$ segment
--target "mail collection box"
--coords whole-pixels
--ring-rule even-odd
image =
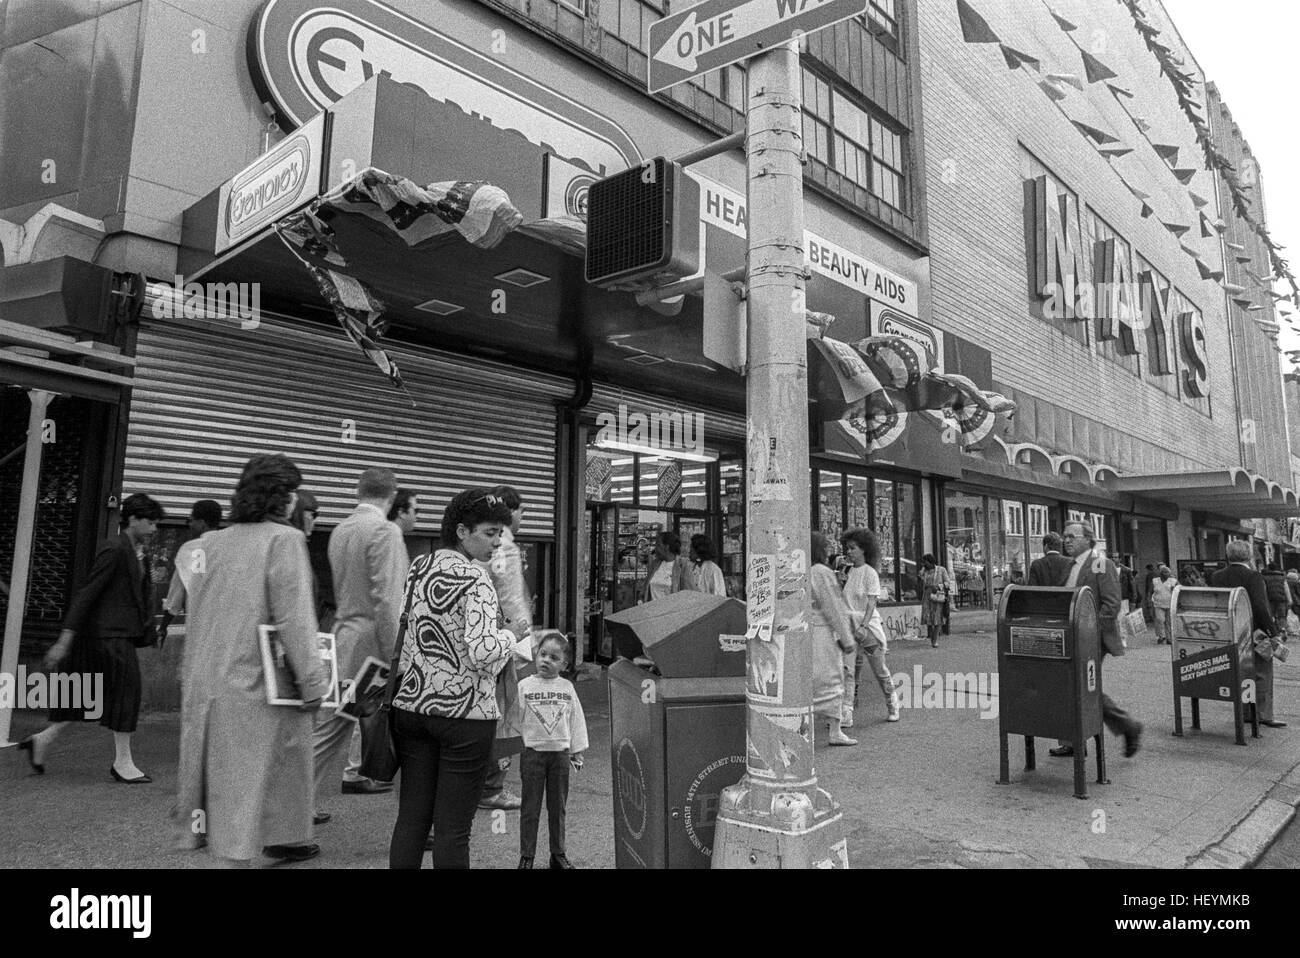
[[[1175,711],[1175,735],[1182,736],[1182,698],[1192,698],[1192,728],[1201,729],[1199,703],[1202,698],[1233,704],[1235,733],[1238,744],[1246,744],[1244,733],[1245,706],[1254,704],[1253,612],[1246,591],[1239,587],[1228,589],[1177,586],[1173,592],[1170,611],[1171,643],[1171,666]],[[1253,706],[1250,713],[1254,736],[1258,738],[1258,717]]]
[[[1097,741],[1098,782],[1105,782],[1101,702],[1102,688],[1100,642],[1096,601],[1090,589],[1047,588],[1012,585],[1003,590],[998,617],[1000,783],[1009,782],[1008,735],[1025,736],[1026,770],[1035,769],[1034,737],[1058,738],[1075,746],[1075,795],[1081,798],[1087,794],[1084,778],[1085,744],[1090,737]]]

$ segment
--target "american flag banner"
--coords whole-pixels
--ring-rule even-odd
[[[275,230],[287,247],[311,274],[347,336],[366,354],[394,385],[406,392],[398,367],[380,344],[388,324],[381,318],[386,305],[361,280],[342,271],[349,265],[337,246],[334,230],[321,211],[357,213],[388,227],[409,247],[455,230],[470,243],[481,248],[493,248],[524,219],[503,190],[482,182],[466,181],[439,182],[422,187],[408,179],[373,168],[368,168],[321,196],[304,209],[276,223]]]

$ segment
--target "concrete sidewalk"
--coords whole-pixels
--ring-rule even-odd
[[[886,724],[883,697],[868,677],[864,684],[853,748],[818,748],[818,770],[824,787],[843,805],[852,867],[1233,867],[1247,863],[1287,821],[1300,793],[1300,662],[1276,667],[1277,717],[1292,723],[1286,730],[1261,729],[1261,738],[1241,747],[1233,743],[1230,708],[1205,702],[1201,732],[1174,739],[1168,649],[1146,640],[1120,659],[1106,659],[1105,690],[1146,724],[1142,751],[1125,760],[1119,740],[1107,740],[1108,785],[1096,785],[1090,759],[1088,801],[1072,797],[1072,761],[1047,757],[1048,742],[1038,742],[1038,771],[1025,773],[1021,740],[1013,737],[1010,785],[998,785],[998,722],[973,708],[904,710],[901,723]],[[108,780],[112,749],[109,734],[92,725],[69,730],[49,756],[46,776],[30,776],[24,755],[11,748],[0,754],[0,867],[206,867],[206,853],[172,851],[167,816],[174,795],[179,721],[175,712],[143,716],[135,747],[137,764],[156,778],[152,785],[126,787]],[[593,740],[584,772],[572,777],[568,816],[569,856],[578,867],[612,867],[614,847],[608,716],[603,675],[579,684]],[[385,867],[397,796],[339,796],[327,808],[335,818],[316,832],[324,854],[304,865],[264,867]],[[979,673],[997,669],[992,631],[967,631],[943,639],[938,650],[923,642],[896,642],[889,659],[893,672]],[[473,867],[513,868],[518,858],[518,812],[478,815],[471,850]],[[42,715],[21,712],[15,720],[15,740],[42,726]],[[972,613],[953,622],[958,628],[991,624],[991,616]],[[544,861],[546,827],[543,822],[538,847]],[[517,767],[508,784],[518,792]]]

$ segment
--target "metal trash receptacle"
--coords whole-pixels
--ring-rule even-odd
[[[1175,714],[1175,736],[1183,736],[1182,698],[1191,697],[1192,729],[1201,730],[1199,705],[1201,699],[1230,702],[1233,708],[1236,743],[1246,745],[1244,732],[1245,706],[1249,705],[1253,737],[1259,737],[1258,712],[1254,705],[1253,614],[1247,592],[1239,587],[1229,589],[1177,586],[1173,591],[1170,610],[1171,664]]]
[[[1073,744],[1075,796],[1087,798],[1085,744],[1090,737],[1096,742],[1097,782],[1106,784],[1101,698],[1102,690],[1100,639],[1096,601],[1091,589],[1012,586],[1003,591],[998,617],[1000,784],[1009,783],[1009,735],[1018,734],[1025,737],[1025,769],[1036,769],[1034,738],[1040,736],[1056,738]]]
[[[709,868],[721,790],[739,781],[745,771],[745,605],[738,600],[683,591],[605,618],[620,653],[640,652],[654,661],[655,669],[620,658],[608,670],[615,835],[615,863],[618,868]]]

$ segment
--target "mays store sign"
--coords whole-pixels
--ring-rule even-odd
[[[1041,175],[1025,180],[1025,218],[1027,237],[1029,283],[1045,317],[1072,322],[1095,323],[1092,339],[1102,342],[1113,341],[1119,355],[1144,357],[1145,372],[1154,377],[1177,376],[1182,395],[1195,398],[1208,397],[1208,348],[1205,324],[1200,312],[1182,293],[1170,285],[1130,244],[1112,231],[1050,175]]]

